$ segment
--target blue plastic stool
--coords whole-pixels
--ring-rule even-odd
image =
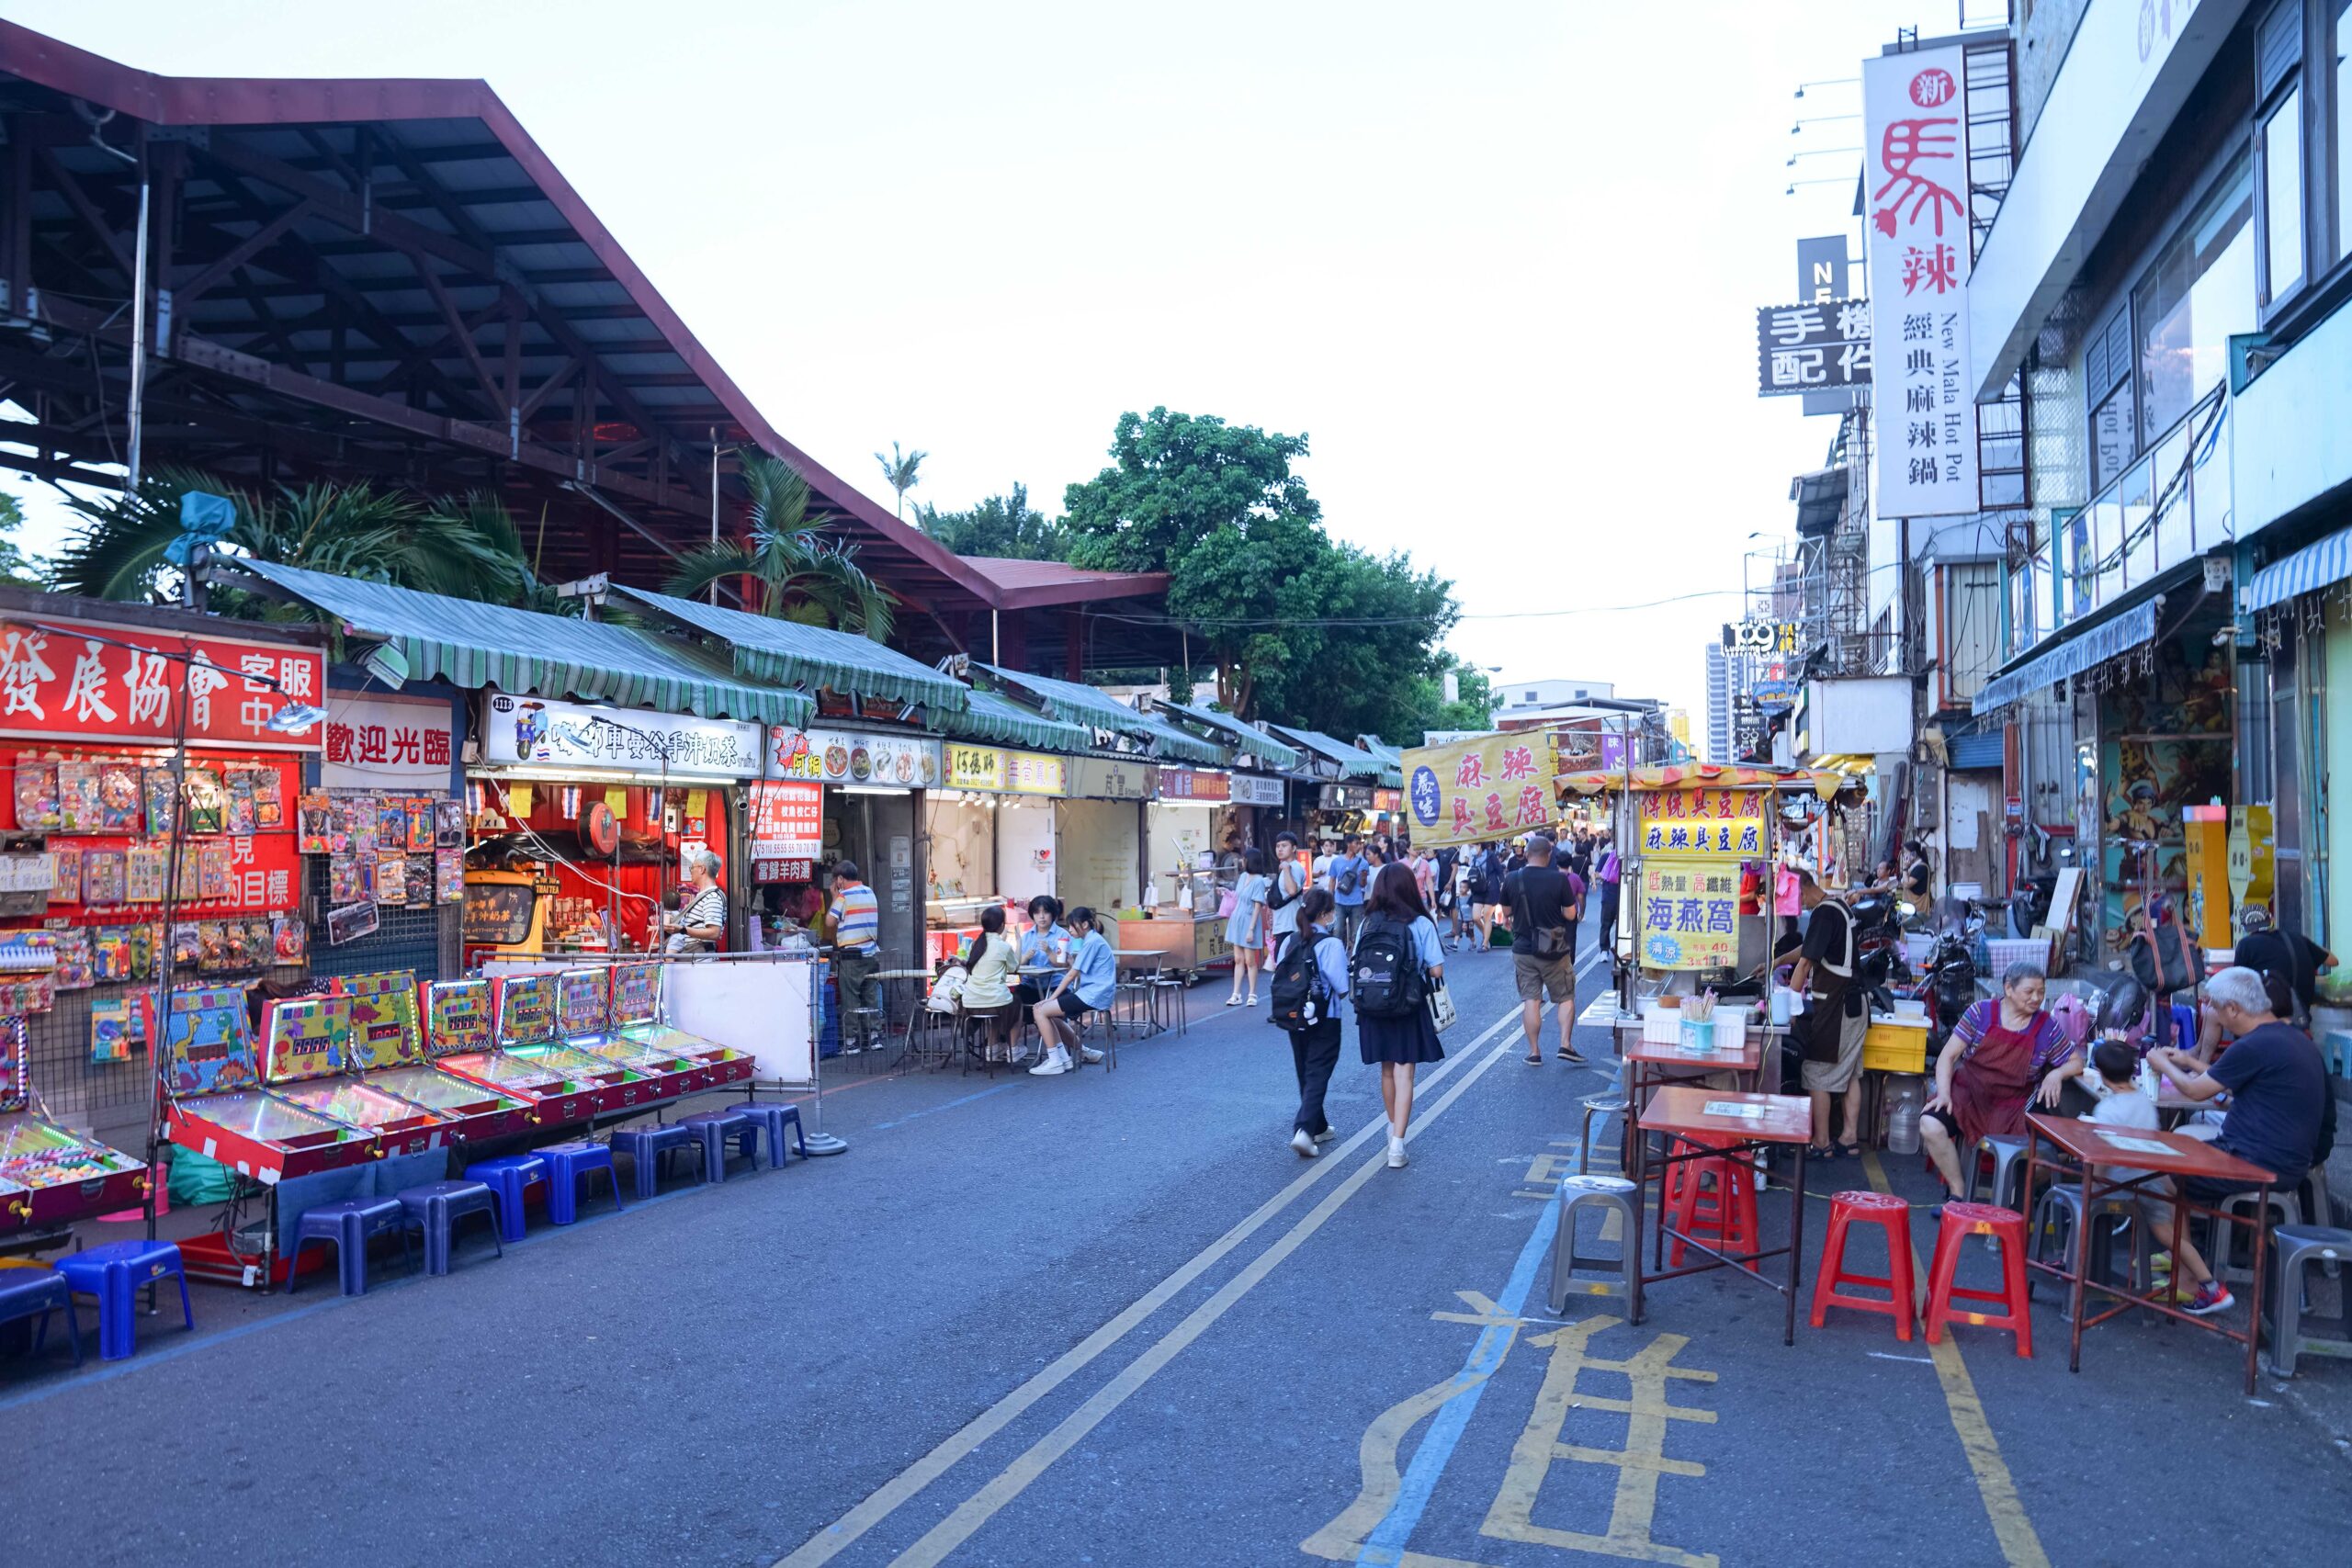
[[[424,1235],[426,1274],[446,1275],[450,1272],[455,1223],[469,1213],[481,1213],[488,1220],[497,1255],[503,1257],[494,1195],[485,1183],[469,1180],[447,1180],[402,1190],[396,1196],[404,1212],[404,1226],[421,1229]]]
[[[787,1159],[786,1131],[788,1126],[802,1158],[808,1158],[808,1150],[798,1109],[796,1105],[745,1102],[738,1108],[763,1128],[767,1141],[771,1168],[783,1165]]]
[[[682,1125],[676,1123],[617,1130],[611,1134],[611,1149],[630,1154],[633,1160],[634,1195],[642,1201],[657,1196],[659,1177],[673,1154],[692,1154],[689,1130]]]
[[[98,1303],[101,1359],[125,1359],[134,1353],[135,1297],[139,1289],[168,1274],[177,1276],[186,1326],[192,1331],[194,1325],[182,1257],[176,1245],[164,1241],[126,1240],[104,1245],[57,1258],[53,1268],[74,1292],[95,1296]]]
[[[616,1170],[609,1145],[583,1141],[548,1145],[537,1152],[548,1162],[550,1188],[549,1206],[551,1221],[561,1225],[576,1222],[581,1181],[598,1170],[607,1176],[616,1211],[625,1207],[619,1198]]]
[[[548,1180],[548,1162],[537,1154],[523,1154],[469,1164],[463,1172],[468,1179],[479,1181],[489,1187],[494,1199],[502,1242],[520,1242],[525,1235],[525,1190],[529,1185]]]
[[[36,1355],[43,1348],[51,1313],[62,1309],[68,1317],[68,1337],[78,1368],[83,1361],[77,1317],[69,1283],[51,1269],[0,1271],[0,1323],[37,1316],[40,1320],[30,1346]]]
[[[398,1198],[379,1197],[340,1201],[312,1207],[301,1215],[288,1259],[288,1294],[294,1293],[299,1284],[300,1254],[305,1245],[316,1241],[334,1243],[338,1247],[337,1259],[341,1292],[347,1296],[363,1295],[367,1290],[366,1247],[368,1238],[390,1230],[401,1237],[404,1261],[408,1256],[406,1213]]]
[[[737,1140],[737,1153],[757,1168],[757,1148],[761,1127],[741,1106],[696,1113],[682,1118],[676,1124],[686,1129],[700,1145],[706,1181],[718,1182],[725,1180],[726,1144],[730,1134]]]

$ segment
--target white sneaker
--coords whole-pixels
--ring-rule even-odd
[[[1024,1045],[1014,1050],[1009,1057],[1011,1063],[1017,1066],[1027,1063],[1031,1057],[1031,1051]]]
[[[1080,1046],[1082,1060],[1087,1064],[1095,1064],[1103,1061],[1104,1054],[1101,1049]]]
[[[1391,1168],[1404,1168],[1408,1163],[1405,1140],[1392,1134],[1388,1138],[1387,1166]]]
[[[1318,1158],[1319,1151],[1316,1140],[1303,1128],[1295,1131],[1290,1144],[1302,1158]]]
[[[1325,1131],[1314,1135],[1314,1141],[1318,1144],[1328,1143],[1334,1140],[1339,1136],[1336,1129],[1328,1127]]]
[[[1070,1071],[1073,1065],[1065,1051],[1057,1046],[1039,1065],[1029,1069],[1032,1076],[1057,1076]]]

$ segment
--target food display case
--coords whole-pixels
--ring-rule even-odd
[[[349,1008],[348,1056],[363,1085],[446,1117],[453,1123],[443,1128],[446,1142],[481,1142],[524,1132],[539,1120],[532,1103],[439,1068],[435,1063],[439,1056],[490,1046],[490,986],[486,980],[435,982],[420,988],[410,970],[337,978],[334,987]],[[420,999],[435,1026],[429,1030],[420,1013]]]
[[[600,1080],[613,1065],[591,1058],[597,1070],[584,1073],[546,1055],[556,1040],[556,989],[553,973],[506,976],[492,985],[492,1045],[487,1050],[460,1052],[442,1057],[437,1065],[444,1070],[532,1103],[543,1125],[553,1125],[583,1121],[624,1103],[619,1091],[634,1085],[609,1085]]]
[[[382,1156],[412,1154],[442,1146],[463,1119],[409,1101],[351,1074],[352,998],[330,994],[274,1001],[265,1032],[265,1074],[273,1092],[305,1110],[376,1135]]]
[[[171,998],[164,1042],[167,1077],[166,1135],[175,1145],[198,1151],[263,1184],[344,1167],[374,1157],[379,1145],[375,1134],[322,1116],[264,1089],[242,989],[232,987],[175,991]]]
[[[20,1017],[0,1021],[0,1235],[29,1228],[46,1229],[141,1202],[150,1179],[143,1162],[49,1122],[30,1087],[26,1029]]]
[[[1215,914],[1214,895],[1205,909],[1189,911],[1176,906],[1119,911],[1104,933],[1120,956],[1123,968],[1157,964],[1183,974],[1196,974],[1216,964],[1231,962],[1231,949],[1226,939],[1226,919]],[[1197,874],[1205,879],[1213,873]]]
[[[646,961],[613,964],[610,987],[610,1018],[615,1038],[681,1056],[705,1069],[707,1088],[748,1081],[756,1066],[752,1055],[668,1024],[664,1003],[663,964]]]

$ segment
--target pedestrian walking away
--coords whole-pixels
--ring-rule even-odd
[[[1260,962],[1267,937],[1267,895],[1269,885],[1263,852],[1253,848],[1244,853],[1242,873],[1234,886],[1234,908],[1227,921],[1226,937],[1234,955],[1233,989],[1226,1003],[1227,1007],[1257,1005]],[[1242,994],[1246,976],[1247,997]]]
[[[1512,914],[1512,958],[1529,1065],[1542,1065],[1541,1029],[1543,1005],[1547,998],[1556,1008],[1559,1026],[1558,1059],[1570,1065],[1586,1066],[1586,1059],[1572,1045],[1576,1014],[1575,932],[1585,889],[1581,878],[1555,865],[1555,845],[1546,834],[1535,833],[1527,841],[1528,864],[1507,877],[1504,898]]]
[[[1832,1143],[1831,1098],[1842,1096],[1846,1136],[1843,1152],[1858,1157],[1861,1152],[1859,1132],[1863,1087],[1861,1059],[1869,1021],[1865,990],[1857,982],[1856,932],[1852,914],[1842,900],[1827,894],[1808,875],[1803,881],[1804,902],[1810,912],[1801,953],[1792,971],[1791,987],[1806,998],[1804,1012],[1792,1022],[1791,1032],[1802,1052],[1801,1081],[1813,1104],[1813,1156],[1823,1158],[1838,1151]]]
[[[1286,1032],[1291,1044],[1299,1099],[1289,1145],[1303,1158],[1318,1157],[1321,1145],[1335,1136],[1325,1111],[1326,1092],[1340,1053],[1342,1032],[1339,1001],[1348,993],[1348,961],[1341,944],[1330,931],[1335,908],[1329,893],[1317,887],[1306,892],[1297,903],[1298,927],[1284,942],[1269,984],[1273,1022]]]
[[[880,1031],[879,1002],[878,906],[873,890],[862,883],[858,865],[845,859],[835,865],[831,877],[833,897],[831,908],[843,1055],[858,1054],[877,1043]]]
[[[1106,1013],[1114,997],[1117,958],[1096,926],[1095,911],[1082,905],[1070,910],[1068,922],[1078,942],[1069,968],[1052,993],[1035,1007],[1034,1015],[1040,1039],[1049,1046],[1045,1060],[1029,1070],[1033,1076],[1056,1076],[1071,1070],[1081,1062],[1091,1065],[1103,1060],[1103,1051],[1081,1044],[1080,1025],[1090,1013]]]
[[[1343,840],[1340,853],[1332,860],[1329,870],[1330,886],[1338,913],[1338,933],[1348,952],[1354,949],[1365,915],[1371,868],[1362,852],[1359,838],[1350,834]]]
[[[1443,979],[1443,959],[1434,921],[1421,902],[1417,886],[1404,866],[1385,867],[1371,892],[1362,936],[1351,953],[1347,984],[1356,1014],[1362,1061],[1380,1066],[1383,1100],[1389,1124],[1387,1164],[1394,1168],[1407,1165],[1406,1140],[1411,1114],[1417,1066],[1444,1058],[1430,1007],[1430,988]]]
[[[1598,836],[1594,855],[1595,878],[1600,900],[1600,946],[1611,954],[1612,968],[1615,962],[1615,941],[1620,914],[1620,897],[1621,863],[1610,833],[1603,832]]]

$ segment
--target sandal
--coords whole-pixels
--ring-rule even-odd
[[[1806,1147],[1806,1153],[1809,1158],[1826,1160],[1835,1157],[1838,1151],[1836,1145],[1815,1145],[1808,1144]]]
[[[1862,1145],[1859,1143],[1841,1143],[1837,1145],[1838,1153],[1844,1157],[1860,1159],[1864,1152]]]
[[[1537,1054],[1527,1055],[1521,1059],[1528,1065],[1542,1066],[1544,1059],[1539,1051]]]

